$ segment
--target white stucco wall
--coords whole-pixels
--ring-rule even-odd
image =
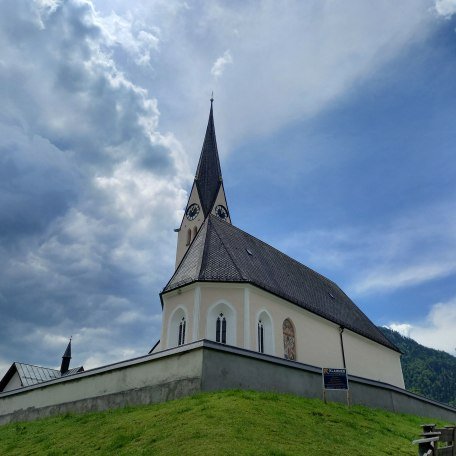
[[[8,383],[5,387],[3,391],[4,392],[23,387],[18,373],[16,371],[15,373],[12,377]]]
[[[352,374],[392,384],[399,387],[405,388],[400,360],[400,354],[346,329],[343,334],[347,369]]]
[[[258,351],[257,332],[258,316],[264,311],[270,316],[274,337],[272,355],[284,358],[282,324],[287,317],[292,321],[295,327],[297,361],[319,367],[343,367],[342,350],[338,325],[260,289],[251,285],[222,283],[201,283],[181,287],[180,292],[176,291],[163,295],[164,306],[162,336],[160,341],[168,341],[169,318],[177,307],[183,307],[187,310],[189,323],[186,343],[205,338],[213,339],[212,332],[207,329],[208,314],[216,303],[226,302],[235,310],[236,318],[235,338],[233,345],[255,351]],[[382,345],[345,329],[343,335],[346,366],[350,374],[384,382],[403,388],[404,384],[400,360],[400,354]],[[161,345],[162,349],[173,347]]]

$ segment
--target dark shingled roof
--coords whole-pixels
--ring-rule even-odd
[[[233,282],[248,282],[280,297],[387,347],[400,352],[378,329],[335,283],[304,265],[265,243],[234,226],[219,219],[215,216],[209,215],[204,222],[175,273],[164,289],[164,293],[196,281]]]
[[[218,193],[222,180],[222,176],[217,146],[214,123],[213,114],[212,99],[208,123],[205,137],[198,165],[195,177],[195,181],[200,198],[203,211],[205,218],[211,210]]]

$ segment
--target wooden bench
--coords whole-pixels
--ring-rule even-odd
[[[434,423],[421,425],[422,429],[422,438],[412,442],[418,445],[418,452],[419,456],[456,456],[456,447],[455,443],[456,437],[456,426],[447,426],[443,428],[436,428]],[[439,447],[439,442],[445,443],[447,445]]]

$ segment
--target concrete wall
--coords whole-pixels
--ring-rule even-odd
[[[320,368],[231,347],[205,342],[207,349],[204,353],[202,376],[202,391],[215,391],[227,389],[250,389],[258,391],[285,392],[307,397],[322,398],[322,377]],[[408,413],[430,418],[438,418],[452,422],[456,422],[456,408],[425,398],[388,384],[350,375],[349,379],[350,397],[351,404],[358,405],[364,405],[400,413]],[[346,391],[327,391],[327,400],[338,402],[346,402]]]
[[[87,371],[79,374],[58,379],[0,394],[0,425],[12,421],[29,420],[69,412],[81,412],[101,410],[129,405],[154,403],[178,398],[196,393],[201,390],[201,369],[203,352],[199,343],[195,347],[191,345],[173,350],[158,353],[128,361]]]
[[[69,412],[84,412],[101,410],[129,405],[154,403],[190,395],[203,391],[216,391],[234,388],[291,393],[307,397],[322,397],[321,370],[316,367],[204,340],[191,344],[124,362],[87,371],[83,373],[0,394],[0,424],[16,421],[29,420]],[[421,397],[391,385],[357,377],[349,376],[351,403],[381,408],[397,412],[417,414],[428,418],[438,418],[452,422],[456,422],[456,409]],[[345,402],[345,392],[328,392],[328,400]]]
[[[282,323],[287,318],[293,322],[295,329],[297,361],[315,366],[339,368],[344,366],[338,325],[287,301],[251,285],[223,283],[206,283],[202,282],[190,285],[166,294],[162,297],[164,302],[161,348],[173,348],[169,343],[170,320],[176,309],[183,308],[188,316],[187,342],[203,339],[215,340],[215,317],[210,314],[215,305],[223,303],[233,309],[236,316],[234,324],[235,328],[234,337],[228,344],[254,351],[258,351],[257,326],[260,314],[267,315],[271,322],[272,334],[266,334],[266,338],[273,337],[273,343],[267,345],[268,353],[278,357],[284,357]],[[404,384],[399,353],[346,329],[343,334],[346,366],[351,374],[384,382],[403,388]],[[178,328],[173,328],[174,333]]]

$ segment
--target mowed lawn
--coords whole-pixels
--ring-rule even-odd
[[[182,455],[345,455],[349,456],[358,455],[417,455],[417,449],[410,441],[418,437],[423,418],[410,415],[390,413],[359,406],[350,407],[333,403],[325,404],[320,400],[303,398],[290,395],[244,391],[226,391],[218,393],[203,394],[183,399],[155,405],[127,408],[104,412],[75,415],[71,414],[27,423],[17,423],[0,426],[0,455]]]

